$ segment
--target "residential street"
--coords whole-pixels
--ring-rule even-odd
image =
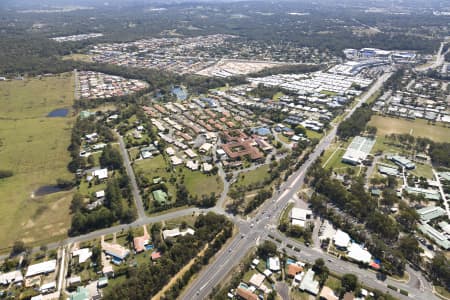
[[[280,215],[290,199],[292,199],[304,182],[306,171],[336,137],[337,124],[321,141],[309,158],[298,171],[293,174],[281,187],[281,194],[277,195],[271,200],[266,201],[252,220],[237,222],[240,234],[234,237],[228,248],[230,252],[223,249],[216,260],[205,268],[184,294],[182,299],[205,299],[214,287],[226,277],[229,271],[239,263],[250,249],[256,245],[256,240],[267,239],[270,234],[280,239],[283,245],[291,244],[301,249],[300,254],[286,247],[288,254],[295,254],[301,261],[312,262],[319,257],[331,259],[333,263],[326,263],[330,270],[339,274],[354,273],[368,286],[393,294],[397,297],[403,299],[409,298],[387,288],[387,284],[391,284],[405,290],[412,296],[422,293],[411,279],[408,284],[395,282],[389,279],[382,283],[376,277],[376,273],[366,269],[360,269],[357,265],[339,260],[315,248],[309,248],[282,235],[275,229]],[[386,73],[360,98],[359,103],[352,108],[344,119],[348,118],[351,114],[377,91],[392,73]],[[424,294],[417,299],[424,297],[430,299],[437,299],[429,288],[424,288]]]
[[[186,290],[181,298],[186,300],[199,299],[205,299],[216,285],[222,282],[233,267],[238,265],[251,248],[260,240],[269,239],[269,234],[282,241],[277,245],[286,250],[289,255],[297,256],[299,260],[312,263],[319,257],[326,259],[328,268],[337,274],[352,273],[356,274],[365,285],[392,294],[401,299],[407,299],[407,297],[388,289],[386,285],[390,284],[409,292],[410,297],[418,299],[436,299],[431,289],[431,285],[419,273],[407,268],[411,278],[408,283],[401,283],[388,279],[383,282],[376,279],[376,273],[370,270],[360,268],[355,264],[339,260],[315,247],[309,248],[286,237],[277,231],[278,220],[287,203],[295,197],[298,191],[302,187],[307,170],[336,137],[337,123],[319,143],[306,162],[281,185],[280,190],[272,199],[268,200],[261,206],[256,214],[252,219],[244,220],[237,216],[228,215],[238,228],[238,234],[229,242],[228,246],[220,251],[209,265],[205,267]],[[53,249],[68,244],[90,240],[105,235],[127,229],[131,226],[135,227],[189,215],[212,211],[220,214],[224,214],[222,206],[229,188],[229,184],[225,179],[225,174],[220,166],[219,173],[224,182],[224,191],[221,195],[216,207],[209,209],[192,208],[177,210],[157,216],[150,217],[146,216],[145,211],[130,161],[122,137],[119,137],[119,143],[127,173],[130,179],[133,196],[138,212],[138,219],[131,224],[124,224],[100,230],[76,237],[72,237],[60,242],[49,244],[47,249]],[[360,106],[375,93],[393,73],[389,72],[381,76],[359,100],[358,104],[351,109],[344,119],[348,118]],[[296,252],[284,246],[290,243],[302,251]],[[301,205],[307,206],[306,202]],[[300,199],[296,201],[304,201]]]
[[[136,206],[138,217],[137,221],[144,219],[146,215],[145,210],[140,193],[139,188],[137,184],[135,175],[132,167],[130,161],[128,153],[122,136],[118,134],[118,138],[120,147],[120,153],[121,153],[128,177],[129,177],[132,191],[133,198]]]

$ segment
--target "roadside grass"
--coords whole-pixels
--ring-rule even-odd
[[[67,168],[70,158],[67,148],[70,143],[71,129],[74,119],[69,113],[68,117],[46,118],[47,114],[57,108],[70,108],[73,103],[74,91],[72,74],[64,74],[59,76],[47,77],[4,82],[0,82],[0,104],[2,108],[2,118],[0,122],[0,165],[2,169],[11,170],[15,173],[12,177],[0,180],[0,244],[3,250],[12,245],[15,240],[21,239],[32,246],[37,242],[49,242],[66,236],[70,221],[69,207],[73,192],[67,191],[33,198],[32,193],[41,186],[55,185],[57,178],[72,179],[73,175],[68,172]]]
[[[306,129],[306,134],[309,139],[320,139],[325,135],[322,133],[318,133],[318,132]]]
[[[239,174],[238,178],[235,184],[237,186],[247,186],[260,182],[269,177],[269,172],[268,174],[269,166],[267,165],[263,165],[253,170],[245,172]]]
[[[439,295],[445,297],[446,299],[450,299],[450,292],[448,290],[441,286],[434,286],[435,289]],[[442,298],[441,296],[440,298]]]
[[[450,128],[444,126],[438,123],[435,125],[428,124],[426,120],[418,119],[414,120],[400,119],[375,115],[371,119],[368,125],[377,127],[378,129],[377,134],[380,136],[388,135],[393,133],[400,134],[411,134],[416,137],[425,137],[437,142],[444,142],[448,141],[450,134]]]
[[[382,91],[381,89],[379,90],[372,95],[372,96],[367,99],[366,103],[369,104],[370,104],[380,97],[382,95]]]
[[[285,208],[282,213],[280,217],[279,222],[280,224],[284,222],[289,222],[289,215],[291,211],[294,206],[294,203],[289,203]]]
[[[172,228],[178,226],[180,226],[182,222],[186,222],[188,226],[189,226],[193,227],[197,218],[197,216],[189,215],[171,219],[164,222],[167,227]]]
[[[342,160],[342,158],[346,150],[344,149],[339,149],[335,152],[333,151],[334,154],[331,156],[326,166],[326,169],[330,169],[331,168],[335,169],[339,169],[343,168],[352,167],[351,165],[343,163]]]

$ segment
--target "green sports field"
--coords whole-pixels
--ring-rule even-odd
[[[72,175],[66,170],[70,158],[67,148],[70,142],[72,123],[74,119],[70,114],[66,117],[48,118],[47,114],[55,109],[72,107],[74,96],[74,81],[71,73],[58,76],[0,82],[0,105],[1,109],[0,126],[0,168],[14,171],[12,178],[0,179],[0,247],[3,251],[17,239],[22,239],[27,243],[34,244],[52,240],[65,236],[70,222],[69,213],[69,207],[72,195],[71,191],[61,192],[43,196],[37,196],[33,194],[40,186],[55,185],[57,178],[71,179]]]
[[[449,140],[450,134],[450,128],[446,127],[441,124],[432,125],[427,123],[427,121],[421,119],[411,120],[396,118],[387,117],[375,115],[371,119],[368,125],[378,127],[377,135],[382,136],[395,133],[396,134],[410,134],[416,137],[424,137],[429,138],[437,142],[444,142]]]

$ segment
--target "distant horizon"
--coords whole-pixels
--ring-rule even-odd
[[[190,3],[194,4],[199,3],[217,3],[254,2],[263,2],[275,4],[280,3],[289,3],[330,5],[330,6],[353,5],[361,7],[389,7],[393,5],[398,5],[406,7],[416,6],[424,3],[426,7],[445,8],[450,9],[450,5],[442,0],[414,0],[405,2],[400,0],[380,0],[367,3],[361,3],[361,1],[353,0],[343,0],[337,3],[335,1],[323,0],[310,1],[306,0],[284,0],[280,1],[262,0],[177,0],[43,0],[38,2],[31,0],[6,0],[0,3],[0,7],[21,8],[19,9],[34,8],[56,8],[59,6],[72,6],[76,7],[89,6],[99,7],[118,6],[140,6],[145,5],[154,6],[167,5],[186,4]]]

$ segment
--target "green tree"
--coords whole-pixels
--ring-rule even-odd
[[[257,251],[258,255],[264,259],[266,259],[275,255],[276,255],[277,251],[276,243],[275,245],[273,242],[265,240],[260,246],[259,244]]]
[[[25,243],[21,240],[19,240],[14,242],[11,252],[11,256],[15,256],[24,252],[26,249]]]
[[[295,134],[298,135],[302,135],[306,136],[306,129],[301,125],[297,125],[294,129]]]
[[[342,286],[347,292],[355,291],[358,285],[358,280],[356,275],[352,274],[344,274],[341,280]]]
[[[79,193],[75,193],[73,196],[70,207],[72,214],[82,209],[84,203],[83,202],[83,196]]]
[[[103,151],[100,157],[100,163],[102,167],[112,169],[119,169],[123,166],[123,162],[122,157],[119,151],[110,144],[108,144],[103,150]]]

